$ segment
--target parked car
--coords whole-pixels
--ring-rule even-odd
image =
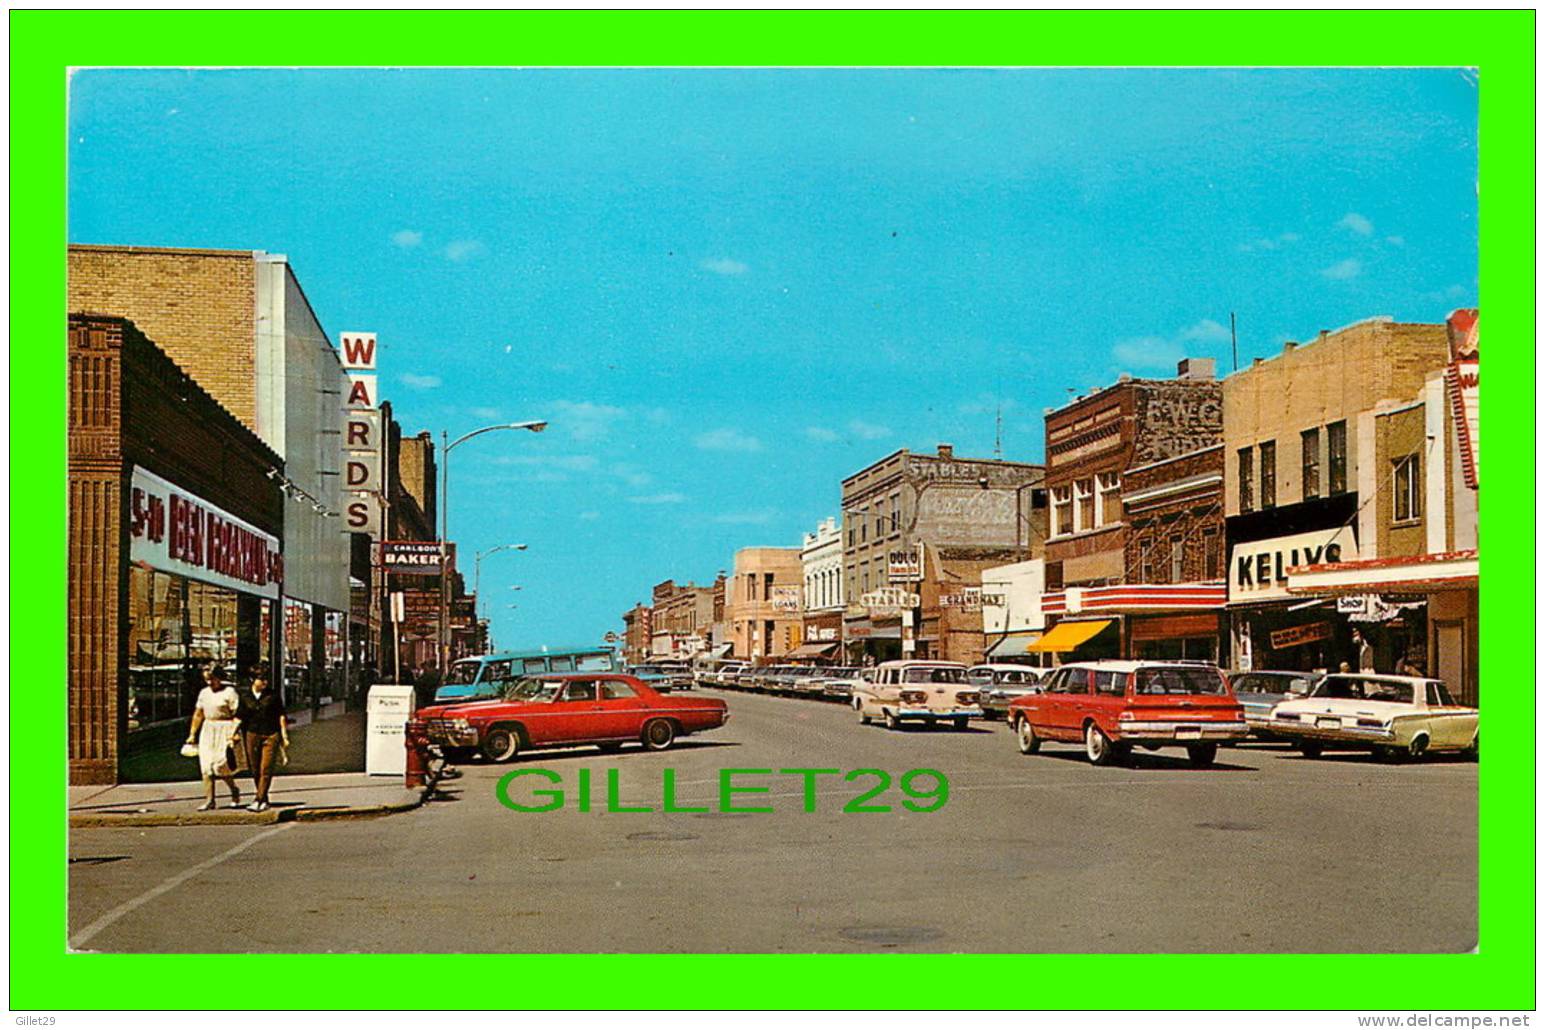
[[[905,721],[920,721],[931,727],[942,720],[950,721],[957,730],[967,729],[970,719],[982,717],[978,692],[967,682],[965,665],[954,662],[919,660],[887,661],[876,667],[873,682],[866,681],[852,693],[852,703],[864,725],[879,717],[889,729],[896,729]]]
[[[667,663],[647,663],[629,667],[627,673],[638,678],[657,691],[666,692],[681,689],[690,689],[692,682],[691,673],[685,666]]]
[[[1212,764],[1219,744],[1244,738],[1249,731],[1242,710],[1220,669],[1203,663],[1126,660],[1079,662],[1058,667],[1042,684],[1042,692],[1018,697],[1010,703],[1008,718],[1023,754],[1036,754],[1045,741],[1082,742],[1090,763],[1103,766],[1126,758],[1135,744],[1154,751],[1165,746],[1184,746],[1194,765]]]
[[[1317,757],[1326,748],[1370,750],[1385,759],[1418,758],[1429,752],[1460,751],[1479,754],[1478,709],[1456,704],[1443,681],[1413,677],[1366,674],[1331,674],[1321,680],[1310,697],[1281,702],[1272,710],[1268,726],[1274,734],[1291,739],[1306,756]]]
[[[622,674],[599,675],[576,673],[527,678],[515,682],[498,701],[458,705],[432,706],[421,711],[429,739],[449,749],[477,749],[492,762],[508,762],[527,749],[595,744],[608,751],[636,741],[649,750],[665,750],[677,737],[720,727],[729,719],[725,702],[716,698],[666,697],[634,676]]]
[[[759,688],[765,692],[776,694],[785,694],[791,691],[794,680],[802,671],[799,667],[787,665],[776,665],[763,670],[763,673],[758,682]]]
[[[822,695],[828,699],[849,700],[854,690],[865,682],[863,678],[864,670],[858,667],[833,667],[825,670],[820,682]]]
[[[1006,716],[1009,703],[1012,698],[1039,691],[1043,670],[1028,666],[1009,664],[984,664],[968,668],[967,679],[981,694],[981,704],[985,718],[992,719]]]
[[[1252,736],[1261,739],[1277,739],[1268,725],[1272,708],[1283,701],[1308,696],[1322,677],[1323,673],[1261,670],[1229,672],[1230,686],[1242,707]]]
[[[795,667],[787,678],[786,691],[794,695],[820,697],[823,693],[823,682],[829,672],[829,668],[816,666]]]
[[[721,687],[733,684],[739,673],[749,667],[748,663],[737,661],[729,661],[723,663],[703,677],[703,685]]]

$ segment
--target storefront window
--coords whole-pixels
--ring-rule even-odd
[[[347,641],[345,617],[343,613],[330,611],[324,615],[324,655],[326,666],[325,672],[326,684],[323,692],[334,699],[345,697],[347,693],[344,680],[346,659],[346,645]]]
[[[229,678],[238,675],[238,595],[232,591],[139,566],[129,567],[127,728],[132,734],[182,723],[191,717],[205,668],[221,665]]]
[[[285,604],[284,649],[284,689],[286,703],[292,708],[309,706],[312,698],[311,666],[312,648],[312,608],[308,603],[286,599]]]

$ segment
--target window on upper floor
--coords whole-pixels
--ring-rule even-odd
[[[1109,525],[1122,521],[1122,508],[1120,488],[1121,482],[1119,472],[1099,473],[1096,478],[1098,494],[1097,523],[1101,525]]]
[[[1095,529],[1094,480],[1090,478],[1075,481],[1073,485],[1074,491],[1075,524],[1079,532]]]
[[[1205,579],[1209,581],[1216,580],[1221,577],[1221,553],[1220,538],[1216,529],[1210,528],[1203,531],[1202,537],[1203,547],[1203,569]]]
[[[1184,581],[1184,557],[1185,549],[1183,536],[1175,535],[1170,538],[1170,572],[1169,583],[1180,583]]]
[[[1327,437],[1328,490],[1331,497],[1347,492],[1347,426],[1344,420],[1326,426]]]
[[[1052,487],[1053,529],[1053,535],[1058,536],[1070,535],[1074,530],[1072,487],[1068,485]]]
[[[1260,458],[1260,505],[1263,510],[1275,507],[1276,463],[1275,441],[1267,441],[1259,444]]]
[[[1318,427],[1301,432],[1302,492],[1302,500],[1310,500],[1318,497],[1320,493],[1320,433]]]
[[[1146,540],[1139,543],[1139,559],[1138,582],[1146,584],[1154,581],[1152,561],[1152,549],[1151,542]]]
[[[1394,509],[1394,520],[1398,522],[1413,521],[1421,518],[1421,482],[1420,455],[1414,453],[1397,459],[1393,463]]]
[[[1253,448],[1246,447],[1238,449],[1238,491],[1239,511],[1244,512],[1254,511],[1253,488],[1254,473],[1253,468]]]

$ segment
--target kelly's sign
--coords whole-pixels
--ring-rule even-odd
[[[278,540],[172,483],[136,466],[132,471],[129,501],[130,562],[246,593],[277,598],[283,577],[283,561]]]
[[[1339,527],[1289,536],[1238,544],[1231,548],[1229,570],[1229,604],[1287,598],[1287,570],[1294,567],[1354,560],[1359,556],[1351,527]]]

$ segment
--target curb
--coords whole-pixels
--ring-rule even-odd
[[[255,813],[242,810],[216,810],[208,812],[152,812],[148,811],[81,813],[69,814],[68,825],[72,828],[112,827],[175,827],[221,825],[269,825],[284,822],[315,822],[332,820],[373,818],[412,810],[421,806],[432,793],[432,789],[415,789],[410,796],[396,802],[357,806],[344,805],[271,809],[267,812]]]

